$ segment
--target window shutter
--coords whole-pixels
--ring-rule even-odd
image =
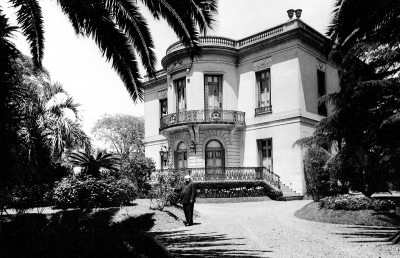
[[[218,77],[219,92],[219,108],[222,109],[222,102],[223,98],[222,97],[222,76],[218,76],[217,79]]]
[[[175,169],[178,169],[178,153],[176,150],[174,153],[174,165]]]
[[[256,73],[256,79],[257,95],[257,103],[258,101],[257,107],[261,107],[261,88],[260,73]]]

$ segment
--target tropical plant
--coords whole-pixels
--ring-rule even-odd
[[[375,191],[386,190],[390,187],[399,187],[400,169],[399,137],[400,123],[399,89],[400,85],[399,73],[400,69],[400,46],[399,42],[400,34],[400,2],[388,0],[377,1],[371,0],[336,0],[336,6],[334,10],[332,24],[327,34],[332,40],[332,48],[331,55],[341,66],[341,91],[333,96],[326,97],[324,101],[331,101],[335,106],[336,113],[319,124],[313,138],[317,141],[333,140],[338,144],[341,163],[341,167],[347,170],[344,175],[350,176],[349,180],[355,183],[352,188],[362,188],[368,197]],[[400,231],[389,239],[396,243],[400,243]]]
[[[375,78],[380,79],[387,78],[396,74],[400,71],[399,60],[400,62],[400,48],[399,43],[400,29],[398,25],[400,22],[400,1],[384,0],[379,1],[369,0],[336,0],[332,21],[327,34],[332,39],[332,55],[338,58],[334,58],[341,63],[351,62],[356,57],[366,63],[373,68]]]
[[[147,73],[151,76],[155,74],[155,66],[156,58],[153,50],[154,46],[151,34],[146,21],[141,12],[137,1],[125,0],[56,0],[65,15],[66,14],[76,33],[93,38],[107,61],[112,61],[112,66],[117,72],[124,83],[133,100],[143,100],[143,89],[138,68],[137,58],[135,52],[139,54],[143,65]],[[205,34],[214,24],[214,16],[217,12],[217,0],[208,1],[207,8],[203,8],[203,0],[180,1],[166,0],[141,0],[142,4],[148,9],[155,19],[165,19],[181,41],[188,48],[191,58],[199,56],[200,50],[198,37],[200,32]],[[34,63],[37,67],[41,67],[44,51],[44,25],[41,7],[38,0],[8,0],[16,10],[18,23],[27,39],[29,44]]]
[[[83,169],[83,175],[89,175],[99,179],[100,173],[100,169],[102,168],[113,171],[118,171],[119,167],[118,162],[119,164],[120,158],[113,154],[106,154],[99,152],[95,157],[89,152],[85,152],[77,151],[79,152],[74,152],[70,154],[69,158],[69,162],[73,165],[85,168]]]
[[[60,83],[44,85],[43,90],[43,95],[44,113],[43,121],[47,134],[47,138],[51,147],[52,153],[55,159],[60,159],[62,154],[66,148],[69,149],[83,148],[85,150],[92,150],[91,141],[82,128],[80,114],[78,108],[80,105],[75,103],[72,97],[65,91]]]

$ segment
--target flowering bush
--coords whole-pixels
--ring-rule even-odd
[[[329,197],[324,198],[320,200],[319,204],[320,208],[324,208],[340,210],[357,210],[372,209],[376,211],[387,211],[391,209],[395,209],[396,207],[394,202],[389,200],[379,200],[373,199],[363,196],[357,196],[351,195],[345,194],[347,195],[341,195]]]
[[[275,200],[283,195],[281,190],[275,188],[268,183],[262,180],[255,181],[229,181],[217,182],[213,181],[209,182],[195,182],[198,193],[196,196],[206,198],[221,198],[244,197],[252,197],[267,196],[274,200]]]
[[[59,182],[57,182],[54,189],[53,200],[56,206],[62,208],[77,208],[75,207],[83,208],[102,207],[117,206],[128,203],[136,198],[137,192],[135,185],[129,179],[121,179],[117,180],[111,176],[104,178],[97,179],[90,176],[76,178],[76,177],[68,176],[70,177],[65,177]]]

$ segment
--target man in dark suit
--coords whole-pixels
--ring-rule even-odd
[[[189,226],[193,225],[193,214],[194,206],[196,195],[196,189],[195,184],[191,181],[191,177],[187,174],[184,179],[185,179],[185,184],[182,188],[180,195],[180,202],[182,203],[185,216],[186,220],[185,224]]]

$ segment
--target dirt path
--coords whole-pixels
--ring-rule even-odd
[[[347,257],[400,257],[400,246],[391,245],[384,240],[396,230],[392,228],[384,228],[327,224],[303,220],[295,217],[293,213],[311,201],[296,201],[284,202],[266,201],[260,202],[213,204],[208,203],[195,205],[195,209],[202,215],[194,220],[195,225],[191,227],[182,227],[172,230],[157,233],[157,238],[173,253],[178,257]]]

